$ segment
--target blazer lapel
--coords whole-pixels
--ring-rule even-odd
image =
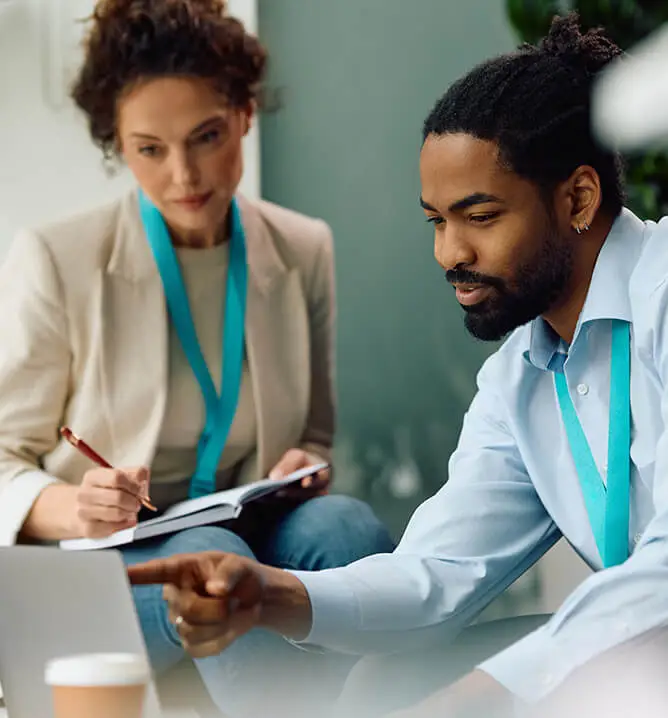
[[[153,458],[165,411],[168,375],[168,318],[162,283],[143,231],[136,196],[134,192],[122,204],[113,247],[102,286],[102,354],[99,364],[103,399],[100,408],[106,416],[109,431],[112,463],[125,466],[151,463]],[[257,419],[257,452],[241,473],[243,482],[264,477],[286,450],[299,444],[308,414],[310,383],[310,344],[307,306],[298,270],[287,265],[279,253],[273,232],[257,206],[239,196],[239,203],[246,239],[249,271],[245,326],[247,356],[253,388]]]
[[[109,418],[109,426],[114,463],[128,466],[146,464],[152,460],[163,419],[166,401],[168,349],[167,312],[162,283],[141,224],[136,196],[134,192],[122,203],[114,245],[107,267],[107,276],[103,282],[102,313],[103,355],[100,362],[104,402],[103,409]]]
[[[249,274],[245,327],[246,331],[246,347],[256,409],[258,436],[256,463],[242,472],[242,481],[254,480],[266,475],[287,449],[298,445],[303,432],[308,410],[310,383],[310,351],[308,318],[305,299],[298,270],[287,266],[278,251],[271,229],[256,206],[239,196],[239,202],[246,239]]]

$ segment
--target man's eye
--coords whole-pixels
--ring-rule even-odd
[[[439,225],[445,222],[444,218],[437,216],[430,216],[426,218],[427,222],[435,225]]]
[[[482,224],[491,221],[495,219],[499,216],[499,212],[493,212],[489,213],[483,214],[478,214],[470,216],[469,221],[476,223],[480,223]]]

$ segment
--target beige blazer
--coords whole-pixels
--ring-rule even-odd
[[[115,466],[150,465],[155,453],[166,403],[168,368],[168,321],[162,284],[140,222],[135,192],[115,203],[35,231],[20,232],[0,270],[0,546],[13,543],[36,497],[51,481],[77,483],[93,464],[59,437],[57,428],[66,423]],[[246,345],[257,415],[258,437],[256,452],[242,467],[241,482],[264,477],[287,449],[300,446],[328,460],[333,438],[332,343],[334,309],[332,239],[326,224],[266,202],[257,202],[238,197],[246,235],[249,272],[246,324]]]

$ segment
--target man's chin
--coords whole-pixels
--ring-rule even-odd
[[[531,320],[521,321],[514,320],[509,317],[501,315],[496,312],[476,312],[468,311],[465,316],[465,326],[468,332],[475,338],[482,341],[496,342],[503,339],[514,330]]]

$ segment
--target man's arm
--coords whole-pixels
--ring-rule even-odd
[[[449,480],[440,491],[416,510],[394,554],[371,556],[346,567],[315,572],[292,572],[305,585],[312,606],[313,625],[304,642],[355,654],[417,649],[427,641],[434,643],[452,638],[500,593],[531,566],[560,536],[528,477],[514,439],[504,419],[506,410],[496,393],[498,369],[490,379],[487,365],[481,373],[480,389],[466,415],[459,444],[449,463]]]
[[[512,435],[504,420],[504,407],[495,392],[495,381],[486,381],[482,371],[480,389],[466,417],[459,445],[450,462],[450,479],[440,491],[416,511],[397,550],[393,554],[372,556],[343,568],[314,572],[295,572],[289,574],[266,567],[255,568],[266,596],[261,599],[264,625],[290,637],[340,651],[359,654],[403,650],[452,637],[543,554],[558,538],[560,534],[545,510],[525,470]],[[130,572],[134,581],[139,581],[141,567]]]

